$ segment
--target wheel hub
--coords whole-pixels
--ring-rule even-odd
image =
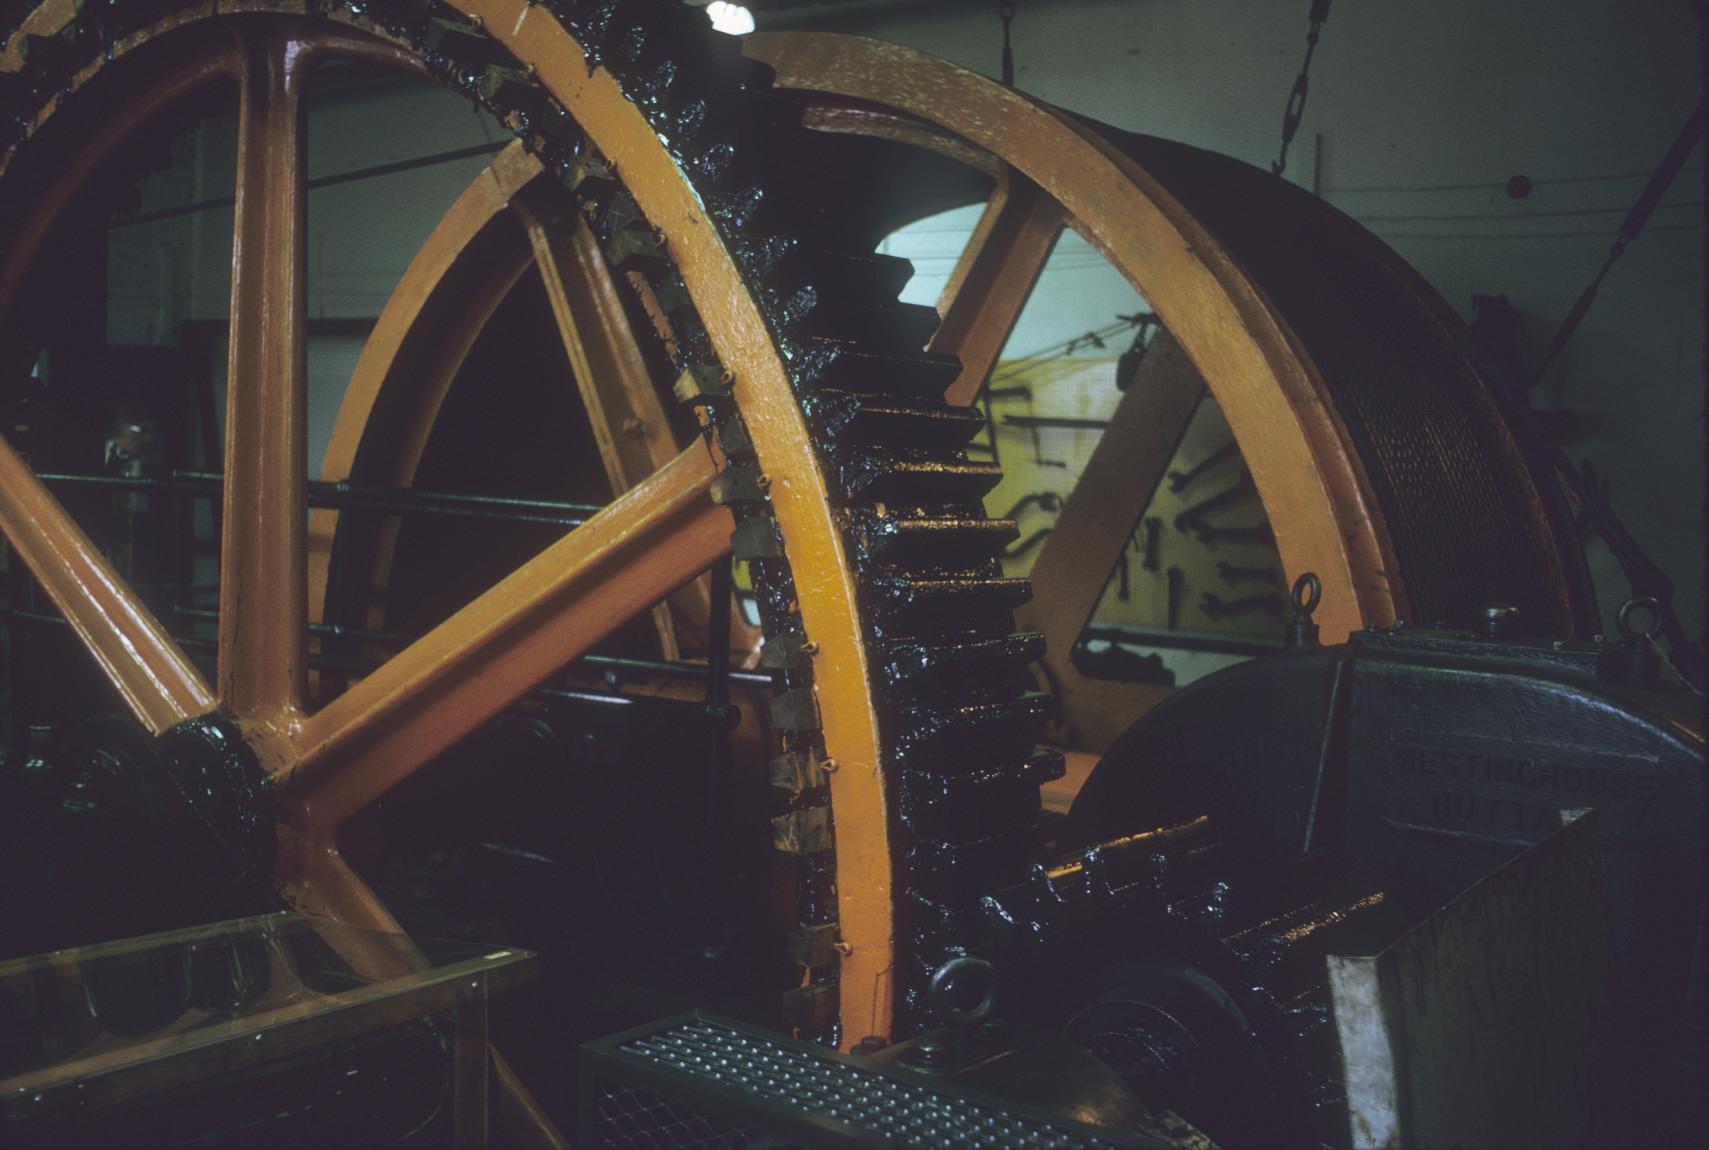
[[[17,897],[39,905],[25,920],[43,923],[44,945],[59,946],[95,938],[151,931],[268,909],[278,902],[269,885],[275,859],[278,811],[266,789],[264,772],[236,725],[221,716],[196,717],[153,737],[132,719],[100,714],[83,722],[51,746],[39,746],[14,778],[20,791],[7,806],[18,823],[11,838],[20,854],[20,873],[34,874],[36,882],[22,884]],[[32,728],[33,741],[50,743],[50,729]]]

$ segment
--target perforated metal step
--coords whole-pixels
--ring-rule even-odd
[[[754,1150],[793,1147],[1038,1148],[1042,1150],[1112,1150],[1149,1144],[968,1092],[897,1067],[872,1067],[833,1051],[696,1012],[598,1040],[581,1048],[582,1145],[613,1148]]]

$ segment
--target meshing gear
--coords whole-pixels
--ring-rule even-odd
[[[953,359],[919,352],[935,322],[931,311],[895,303],[907,266],[847,245],[833,221],[816,212],[806,157],[822,144],[793,126],[797,111],[769,94],[769,69],[741,59],[734,44],[673,4],[375,3],[348,4],[46,4],[23,15],[5,58],[7,125],[19,140],[5,172],[21,206],[26,169],[74,192],[89,168],[65,164],[55,126],[128,85],[163,101],[191,68],[241,82],[260,144],[262,118],[291,115],[291,82],[278,61],[343,56],[418,68],[488,106],[555,177],[619,274],[639,276],[669,327],[674,397],[694,408],[709,438],[619,504],[723,542],[751,565],[766,635],[790,650],[774,712],[782,756],[834,761],[828,785],[801,789],[779,819],[800,822],[829,806],[839,847],[820,835],[803,861],[807,926],[839,921],[841,947],[808,972],[809,1026],[835,1032],[837,971],[862,1035],[909,1025],[926,975],[951,952],[959,919],[985,884],[1024,867],[1039,782],[1057,767],[1032,749],[1044,706],[1013,684],[1036,645],[1008,632],[1022,586],[999,578],[994,558],[1010,529],[986,520],[979,499],[996,474],[963,455],[978,418],[937,398],[957,369]],[[227,644],[217,690],[202,683],[144,610],[124,613],[170,672],[123,685],[140,720],[160,732],[214,707],[237,714],[271,776],[287,834],[322,842],[333,832],[292,804],[320,786],[345,816],[384,792],[426,748],[404,751],[395,694],[359,712],[365,680],[306,722],[325,721],[313,745],[281,734],[298,703],[253,652],[260,627]],[[71,617],[102,614],[62,572],[99,563],[72,526],[34,545],[14,519],[14,544]],[[30,301],[18,290],[64,197],[8,213],[6,309],[15,341]],[[272,172],[264,167],[238,193],[243,221],[274,213],[245,257],[301,239],[289,196],[262,197]],[[350,896],[353,873],[317,880],[285,849],[277,882],[297,904],[339,913],[374,900]],[[234,393],[287,394],[301,379],[277,372],[258,382],[245,376],[244,325],[251,322],[292,347],[288,321],[246,310],[240,295],[234,320]],[[385,714],[387,767],[371,748],[337,764],[342,737],[327,715],[378,726]],[[589,644],[587,637],[527,662],[541,676]],[[671,492],[716,484],[725,502],[710,512]],[[225,584],[258,561],[228,536]],[[40,490],[10,452],[5,479],[22,491]],[[234,486],[265,502],[272,480],[228,485],[228,525]],[[491,693],[468,704],[471,721],[509,701]],[[122,143],[122,124],[92,142],[103,155]],[[288,554],[292,543],[255,539],[264,554]],[[660,596],[681,578],[673,570],[655,575]],[[301,643],[283,624],[277,642]]]

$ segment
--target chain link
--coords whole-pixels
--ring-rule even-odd
[[[1306,36],[1307,50],[1301,69],[1290,92],[1284,115],[1281,147],[1277,160],[1272,163],[1272,172],[1279,176],[1285,171],[1288,149],[1298,130],[1306,105],[1309,88],[1309,70],[1322,27],[1328,19],[1330,0],[1313,0],[1309,16],[1310,27]]]

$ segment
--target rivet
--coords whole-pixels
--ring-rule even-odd
[[[807,640],[800,645],[800,649],[804,654],[811,655],[817,654],[819,650],[819,646],[815,641]]]
[[[834,758],[826,758],[821,761],[820,766],[821,770],[827,773],[833,773],[838,770],[840,765]]]
[[[851,944],[844,941],[839,940],[833,943],[833,948],[838,954],[846,957],[852,954],[854,949]]]

